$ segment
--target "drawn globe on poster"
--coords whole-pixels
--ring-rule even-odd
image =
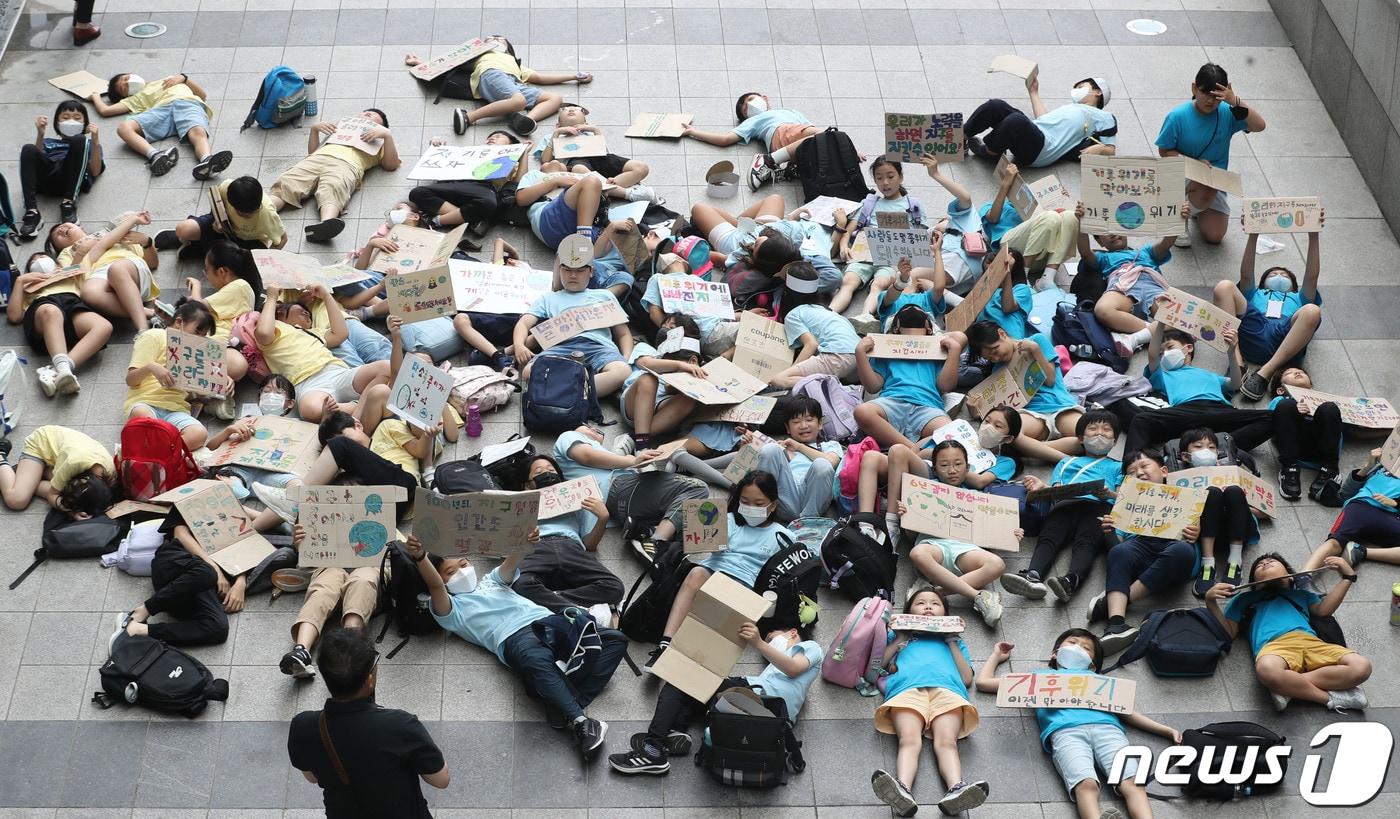
[[[698,506],[698,516],[703,526],[711,526],[719,515],[719,509],[717,505],[710,501],[705,501]]]
[[[1124,229],[1134,230],[1142,226],[1145,220],[1145,213],[1141,205],[1135,202],[1124,202],[1118,206],[1115,212],[1115,219]]]
[[[1215,340],[1217,333],[1216,328],[1210,325],[1205,325],[1203,324],[1200,329],[1200,337],[1202,340],[1207,342]]]
[[[482,163],[474,168],[472,174],[474,179],[481,180],[489,180],[505,178],[513,171],[517,162],[506,156],[501,156]]]
[[[351,547],[358,557],[370,557],[378,555],[384,548],[388,541],[388,533],[386,527],[375,521],[360,521],[352,526],[349,534]]]

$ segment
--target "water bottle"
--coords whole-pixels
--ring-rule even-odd
[[[1400,626],[1400,583],[1395,583],[1392,587],[1392,595],[1390,613],[1390,621],[1392,626]]]
[[[468,405],[468,413],[466,423],[466,433],[469,438],[479,438],[482,432],[482,424],[479,406],[475,404]]]
[[[316,117],[318,113],[318,105],[316,93],[316,86],[317,78],[313,75],[306,75],[301,78],[305,84],[306,99],[305,97],[304,115],[308,117]]]

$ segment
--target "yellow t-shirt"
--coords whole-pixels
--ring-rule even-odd
[[[217,188],[218,194],[224,201],[232,233],[236,238],[247,241],[258,241],[269,247],[277,243],[285,233],[284,225],[269,198],[264,194],[260,208],[250,217],[242,216],[228,200],[228,189],[232,180],[224,180]]]
[[[534,72],[530,69],[520,64],[516,58],[505,52],[489,52],[476,59],[470,79],[470,88],[473,95],[479,97],[479,80],[485,72],[492,69],[499,70],[512,76],[522,82],[527,82]]]
[[[346,367],[345,363],[335,357],[325,345],[322,334],[314,330],[305,330],[278,320],[275,324],[276,335],[271,343],[259,348],[271,372],[283,374],[295,386],[328,366]]]
[[[182,390],[164,387],[153,375],[147,375],[136,387],[129,387],[123,407],[124,416],[129,415],[133,406],[139,403],[163,410],[189,412],[190,406],[187,394]],[[143,367],[153,363],[164,367],[168,361],[167,336],[164,329],[150,329],[136,336],[128,370]]]
[[[44,296],[68,293],[79,296],[81,285],[86,281],[87,275],[84,274],[61,280],[45,286],[33,293],[22,293],[22,304],[25,310],[36,300]]]
[[[382,157],[382,148],[378,153],[370,155],[348,145],[326,144],[317,149],[316,154],[322,154],[336,158],[346,163],[358,171],[357,185],[363,180],[364,172],[379,165]]]
[[[90,470],[93,466],[100,465],[109,470],[114,468],[113,456],[98,442],[86,434],[77,430],[56,425],[45,425],[37,428],[25,440],[22,453],[39,458],[52,468],[51,484],[55,490],[62,491],[73,478]]]
[[[181,82],[166,89],[160,81],[149,83],[137,94],[126,97],[122,101],[132,114],[138,114],[168,104],[177,100],[186,99],[199,103],[204,109],[208,117],[213,118],[212,108],[187,85]]]
[[[93,262],[92,269],[96,270],[122,260],[145,261],[143,249],[139,245],[133,244],[118,243]],[[75,247],[71,246],[61,251],[57,260],[60,267],[65,267],[75,263],[74,256]]]
[[[233,321],[243,314],[255,308],[255,295],[250,284],[245,280],[236,278],[224,287],[204,298],[204,302],[214,314],[216,325],[212,338],[225,341],[229,338]]]
[[[411,475],[417,476],[419,472],[419,461],[407,450],[406,446],[415,440],[407,422],[395,418],[382,420],[371,437],[370,450],[397,465]]]

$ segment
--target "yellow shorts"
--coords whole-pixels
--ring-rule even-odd
[[[276,179],[269,192],[291,207],[298,207],[304,199],[314,194],[318,207],[332,205],[343,211],[364,177],[360,169],[336,157],[323,154],[311,154],[298,162]]]
[[[978,711],[967,700],[946,689],[929,687],[909,689],[886,701],[878,707],[875,716],[875,727],[880,733],[895,734],[892,711],[899,709],[914,711],[922,716],[925,724],[925,735],[932,737],[932,726],[935,718],[945,713],[960,709],[962,713],[962,727],[958,735],[959,740],[971,734],[980,722]]]
[[[1275,638],[1267,643],[1259,650],[1256,659],[1266,656],[1277,656],[1283,659],[1289,670],[1301,673],[1332,665],[1337,665],[1345,655],[1356,652],[1346,647],[1326,642],[1310,633],[1302,631],[1293,631]]]

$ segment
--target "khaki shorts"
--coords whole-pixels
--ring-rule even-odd
[[[790,369],[802,376],[817,374],[829,374],[835,376],[843,382],[848,382],[854,379],[856,371],[856,356],[852,354],[824,353],[818,353],[797,364],[793,365]]]
[[[962,710],[963,724],[958,735],[959,739],[969,736],[980,722],[980,717],[975,707],[962,697],[946,689],[928,687],[908,689],[878,706],[875,716],[875,727],[880,733],[895,734],[892,712],[897,709],[909,710],[920,714],[925,724],[925,735],[931,738],[934,718],[954,710]]]
[[[1357,652],[1346,647],[1326,642],[1312,634],[1302,631],[1293,631],[1280,636],[1268,642],[1259,650],[1256,659],[1266,656],[1278,656],[1283,659],[1289,670],[1300,673],[1338,664],[1345,655]]]
[[[343,602],[343,615],[356,614],[367,623],[375,611],[378,595],[379,566],[357,568],[349,572],[342,568],[328,567],[315,570],[306,593],[305,600],[292,629],[293,636],[301,623],[310,624],[323,632],[325,623],[337,606]]]
[[[333,156],[313,154],[304,158],[278,177],[268,192],[292,207],[299,207],[303,200],[314,193],[318,207],[333,206],[342,211],[363,179],[361,171],[348,163]]]

